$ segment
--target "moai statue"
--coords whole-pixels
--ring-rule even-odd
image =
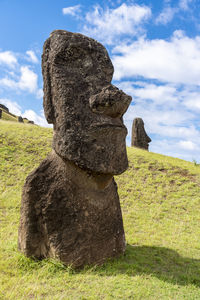
[[[125,252],[125,238],[122,217],[117,189],[113,176],[124,172],[128,166],[125,141],[127,130],[123,123],[122,117],[131,102],[132,98],[111,84],[113,73],[113,66],[106,50],[100,43],[83,35],[60,30],[52,32],[44,45],[42,59],[42,70],[44,82],[44,110],[47,121],[53,124],[53,138],[52,151],[46,159],[27,178],[23,190],[18,244],[20,249],[25,255],[38,258],[55,257],[62,261],[66,265],[70,264],[74,267],[81,267],[87,264],[101,264],[108,258],[115,257]]]
[[[9,110],[5,105],[1,104],[0,103],[0,108],[5,110],[5,111],[9,112]]]
[[[24,123],[24,121],[22,117],[20,116],[18,116],[18,122]]]
[[[140,148],[147,150],[148,150],[149,144],[151,141],[150,137],[146,134],[146,132],[144,128],[144,123],[142,119],[140,118],[135,118],[132,125],[132,137],[131,146],[137,147]]]

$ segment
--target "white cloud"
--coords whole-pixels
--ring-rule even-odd
[[[188,10],[189,8],[189,4],[194,0],[180,0],[179,3],[179,7],[183,10]]]
[[[175,83],[200,85],[200,35],[194,38],[190,38],[184,35],[184,33],[180,31],[176,31],[170,39],[169,41],[160,39],[148,40],[142,38],[135,42],[129,45],[123,44],[114,48],[113,53],[115,53],[112,60],[115,68],[114,79],[119,80],[125,78],[136,76],[140,76],[151,79],[156,79],[161,81]]]
[[[178,100],[176,96],[176,87],[172,85],[158,85],[151,83],[147,83],[143,82],[143,83],[135,81],[136,82],[122,82],[119,84],[122,89],[127,91],[127,93],[131,93],[133,96],[133,100],[135,100],[135,97],[142,99],[146,99],[150,100],[159,105],[164,104],[169,106],[169,104],[173,105]]]
[[[34,51],[30,50],[28,51],[26,51],[27,57],[27,59],[33,63],[38,63],[38,59]]]
[[[43,98],[43,89],[38,89],[36,93],[37,98],[39,99]]]
[[[177,6],[175,7],[170,6],[171,1],[164,1],[165,6],[164,7],[162,11],[155,20],[155,24],[160,25],[160,24],[165,25],[169,23],[173,20],[174,16],[182,13],[182,11],[188,11],[189,9],[189,4],[194,0],[179,0],[179,2]]]
[[[195,144],[195,148],[193,150],[184,148],[181,143],[176,141],[176,140],[171,139],[171,140],[164,139],[160,139],[155,141],[151,144],[150,142],[150,151],[157,153],[161,153],[166,155],[174,157],[192,161],[193,160],[198,158],[196,157],[199,157],[200,144]],[[188,146],[190,143],[189,139],[188,141],[181,141],[184,142],[188,142]]]
[[[195,140],[200,138],[200,132],[193,126],[192,125],[188,127],[184,126],[177,125],[171,126],[167,125],[163,125],[152,123],[152,126],[149,126],[150,130],[153,134],[156,134],[166,138],[175,138],[176,140],[181,139],[185,137],[186,138]],[[162,115],[161,113],[160,118]]]
[[[82,5],[77,5],[68,7],[62,9],[63,14],[66,15],[70,15],[75,17],[78,16],[79,12],[80,14],[81,8],[80,10],[81,6]]]
[[[31,110],[27,110],[22,114],[22,117],[26,118],[25,117],[29,120],[34,121],[35,124],[45,127],[52,127],[52,126],[48,124],[44,116],[43,112],[43,110],[39,116],[35,111]]]
[[[0,87],[10,89],[16,90],[17,92],[22,91],[26,91],[35,94],[37,98],[42,98],[43,94],[42,89],[38,87],[38,77],[37,73],[33,71],[29,65],[22,65],[21,61],[27,60],[33,63],[38,63],[38,58],[33,50],[26,51],[26,55],[12,52],[13,51],[8,51],[0,52],[0,65],[5,65],[1,70]]]
[[[3,77],[5,78],[0,79],[0,84],[1,86],[17,90],[27,91],[30,93],[34,93],[39,98],[41,98],[43,94],[41,89],[38,89],[38,75],[27,66],[21,66],[20,71],[20,75],[18,79],[19,80],[14,80],[8,77]]]
[[[22,115],[21,114],[21,108],[19,104],[18,103],[5,98],[0,98],[0,103],[5,105],[8,108],[10,112],[18,116]]]
[[[144,121],[147,134],[152,138],[152,142],[150,144],[150,151],[181,158],[191,160],[194,158],[198,159],[200,148],[199,111],[193,107],[199,105],[198,91],[199,87],[185,85],[180,87],[175,85],[167,84],[155,84],[143,81],[126,81],[118,84],[119,88],[121,88],[128,94],[132,96],[133,100],[133,104],[128,109],[124,117],[124,121],[128,129],[128,145],[130,145],[131,139],[131,131],[133,119],[140,116]],[[188,110],[188,102],[190,98],[194,102],[190,104],[191,106]]]
[[[130,106],[126,114],[125,115],[124,119],[127,124],[132,122],[135,117],[141,117],[144,121],[147,127],[149,133],[158,134],[165,137],[182,138],[187,136],[196,139],[198,135],[200,139],[200,135],[198,131],[191,123],[194,118],[194,115],[182,109],[177,109],[178,105],[171,110],[167,107],[161,107],[149,104],[148,102],[143,101],[141,102]],[[130,123],[127,127],[131,128]]]
[[[9,51],[3,51],[5,52],[0,52],[0,64],[4,64],[12,68],[17,64],[17,60],[16,56],[13,52]]]
[[[28,66],[23,66],[20,68],[21,74],[20,79],[18,83],[19,88],[23,90],[27,90],[32,93],[36,91],[37,89],[37,85],[38,75],[31,70],[30,70]]]
[[[114,42],[115,38],[119,38],[122,34],[126,35],[137,36],[142,33],[142,26],[143,22],[147,20],[151,15],[151,9],[146,6],[140,6],[136,4],[128,5],[124,2],[122,5],[114,9],[108,8],[104,10],[99,6],[96,6],[93,11],[86,14],[86,20],[87,24],[84,27],[84,33],[96,38],[108,44],[112,44]]]
[[[17,84],[14,80],[7,77],[0,79],[0,86],[9,87],[7,88],[15,89],[17,88]]]
[[[198,111],[199,113],[200,109],[200,94],[198,93],[190,93],[192,94],[188,94],[188,98],[185,99],[184,105],[191,110],[193,110],[197,112]]]
[[[156,19],[155,22],[157,24],[161,24],[165,25],[170,22],[173,18],[176,12],[178,11],[177,8],[173,8],[169,6],[167,8],[166,6]]]
[[[182,140],[184,141],[179,141],[178,145],[182,148],[188,150],[195,150],[200,148],[193,142],[189,140]]]

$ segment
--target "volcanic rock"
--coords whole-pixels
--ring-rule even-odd
[[[140,148],[147,150],[148,150],[149,144],[151,141],[150,137],[146,134],[146,132],[144,128],[144,123],[142,119],[140,118],[135,118],[132,125],[132,137],[131,146],[137,147]]]
[[[18,122],[19,122],[23,123],[24,121],[22,117],[20,116],[18,116]]]
[[[44,44],[42,59],[42,70],[44,82],[44,110],[47,121],[53,124],[53,150],[45,160],[27,178],[23,189],[18,244],[20,249],[26,256],[40,258],[55,257],[61,260],[64,264],[80,268],[86,264],[102,264],[106,259],[121,255],[125,250],[125,238],[122,218],[117,188],[113,175],[122,174],[127,168],[128,164],[125,141],[127,130],[123,123],[122,117],[130,104],[131,98],[112,84],[113,66],[106,50],[100,43],[83,35],[60,30],[55,30]]]

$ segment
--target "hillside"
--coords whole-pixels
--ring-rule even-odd
[[[23,118],[20,116],[16,116],[16,115],[11,113],[5,105],[0,104],[0,119],[8,121],[17,122],[32,124],[34,124],[34,122],[27,119],[28,118]]]
[[[200,299],[200,166],[192,163],[134,148],[128,148],[129,168],[125,173],[115,178],[118,184],[123,216],[127,245],[126,253],[118,259],[109,261],[100,267],[90,266],[81,271],[76,271],[66,267],[54,260],[35,261],[25,257],[17,251],[17,234],[19,217],[21,190],[26,177],[33,168],[37,166],[51,149],[52,129],[0,120],[0,245],[0,299],[43,299],[153,299]]]

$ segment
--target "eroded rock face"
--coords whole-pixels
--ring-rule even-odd
[[[144,128],[144,123],[142,119],[140,118],[135,118],[132,125],[132,140],[131,145],[136,147],[148,150],[149,144],[151,141],[150,137],[146,134],[146,132]]]
[[[65,164],[62,158],[52,152],[41,164],[35,171],[28,176],[23,191],[23,196],[21,211],[21,220],[19,236],[19,244],[20,250],[28,256],[33,256],[38,258],[51,257],[56,257],[66,264],[71,264],[75,267],[79,267],[91,263],[99,264],[103,263],[106,258],[116,256],[125,251],[125,242],[122,218],[116,184],[111,175],[103,176],[100,175],[92,176],[73,164]]]
[[[60,30],[53,32],[44,44],[42,60],[42,68],[44,83],[44,111],[48,122],[53,124],[54,132],[52,153],[27,178],[23,189],[19,235],[19,249],[27,255],[39,258],[48,257],[57,257],[64,263],[79,267],[90,263],[101,264],[107,259],[123,253],[125,249],[125,241],[122,218],[116,184],[112,175],[124,172],[128,166],[125,139],[127,131],[123,123],[122,118],[130,103],[132,98],[111,84],[113,72],[113,67],[106,50],[100,43],[83,35]]]
[[[53,149],[62,157],[71,161],[82,167],[95,172],[118,174],[122,173],[127,167],[127,159],[124,139],[127,135],[127,131],[120,119],[132,99],[110,84],[113,73],[113,66],[106,50],[101,44],[94,40],[85,36],[64,31],[57,31],[52,33],[50,38],[46,42],[44,46],[42,70],[44,79],[44,103],[45,115],[49,123],[54,123]],[[104,100],[94,102],[95,97],[103,98]],[[103,106],[108,109],[102,110]],[[113,112],[109,113],[112,108]],[[115,102],[115,106],[111,102]],[[113,118],[113,114],[117,117]]]

